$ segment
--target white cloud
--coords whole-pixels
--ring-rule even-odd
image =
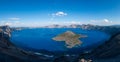
[[[0,25],[5,25],[14,26],[18,26],[22,25],[25,26],[21,23],[23,22],[17,21],[0,21]]]
[[[79,21],[48,21],[50,22],[45,22],[44,26],[45,25],[51,25],[55,24],[62,25],[66,25],[77,24],[81,24],[81,22]],[[44,22],[43,21],[43,23],[44,23]]]
[[[4,24],[4,25],[8,25],[11,26],[13,24],[11,22],[7,22],[5,23]]]
[[[50,14],[52,15],[51,20],[55,20],[53,19],[58,16],[59,17],[63,16],[67,16],[68,14],[64,12],[60,11],[59,11],[55,13]]]
[[[65,22],[62,23],[66,24],[81,24],[81,22],[79,21],[69,21]]]
[[[5,25],[14,26],[18,26],[22,24],[19,20],[20,20],[20,18],[14,17],[12,18],[7,18],[6,20],[0,21],[0,25]]]
[[[20,20],[20,18],[15,17],[13,18],[9,18],[9,20],[16,20],[14,21],[19,20]]]
[[[112,23],[112,21],[107,20],[109,19],[104,19],[104,22],[107,23]]]
[[[108,19],[104,19],[104,22],[108,23],[110,21]]]
[[[108,25],[112,24],[112,21],[111,21],[107,19],[102,19],[104,20],[92,20],[91,19],[90,24],[103,25]]]
[[[52,16],[66,16],[67,14],[67,13],[60,11],[59,12],[53,13]]]

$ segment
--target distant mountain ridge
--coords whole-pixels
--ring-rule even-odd
[[[82,28],[84,26],[94,26],[96,25],[86,24],[88,25],[82,24],[84,25],[77,24],[65,25],[53,24],[54,25],[50,25],[41,27],[42,28]]]
[[[97,30],[105,32],[109,34],[114,34],[120,31],[119,27],[120,29],[120,25],[115,26],[117,25],[104,26],[95,25],[89,24],[81,24],[83,25],[78,24],[64,25],[52,24],[54,25],[44,26],[39,28],[80,28],[86,30]]]

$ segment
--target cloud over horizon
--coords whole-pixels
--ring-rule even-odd
[[[48,22],[44,21],[38,22],[39,21],[31,22],[26,22],[20,21],[20,18],[7,18],[6,20],[0,21],[0,25],[8,25],[14,27],[18,27],[22,26],[29,27],[37,27],[50,25],[54,24],[65,25],[78,24],[87,24],[100,25],[112,25],[113,23],[113,22],[107,19],[96,20],[92,20],[88,22],[86,21],[73,20],[59,21],[53,20],[55,21],[50,20],[52,21],[46,21]],[[62,12],[61,14],[63,14]],[[14,20],[14,21],[13,22],[13,20]]]
[[[5,20],[1,21],[0,20],[0,25],[5,25],[14,26],[18,26],[22,25],[22,22],[20,22],[20,18],[14,17],[10,18],[6,18]]]
[[[107,20],[109,19],[104,19],[104,22],[107,23],[112,23],[112,21]]]
[[[107,19],[103,19],[101,20],[92,20],[91,19],[90,24],[94,24],[103,25],[108,25],[112,24],[112,21],[111,21]]]
[[[9,18],[7,19],[15,21],[20,20],[20,18],[14,17],[13,18]]]

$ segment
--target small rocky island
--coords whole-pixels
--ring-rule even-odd
[[[83,42],[78,39],[81,38],[88,37],[86,35],[76,34],[74,32],[70,31],[66,31],[65,33],[60,34],[53,38],[52,39],[56,41],[64,41],[67,46],[65,47],[70,48],[72,48],[76,46],[78,46],[82,44],[82,43]]]

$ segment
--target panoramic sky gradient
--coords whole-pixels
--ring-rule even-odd
[[[70,24],[87,24],[104,25],[111,25],[120,24],[120,0],[0,0],[0,25],[4,25],[17,26],[15,27],[19,26],[26,27],[26,26],[31,27],[37,27],[46,25],[57,24],[67,25]]]

